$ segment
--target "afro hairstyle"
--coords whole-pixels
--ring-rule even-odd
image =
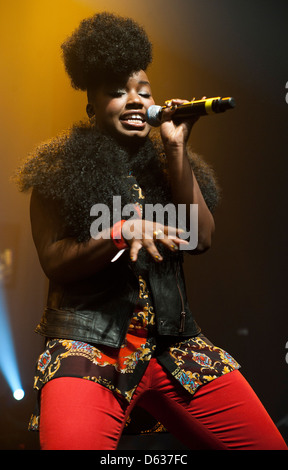
[[[61,46],[65,68],[70,78],[73,88],[85,91],[103,82],[110,76],[120,77],[124,75],[128,76],[140,70],[146,70],[152,59],[152,45],[144,29],[132,19],[121,17],[111,13],[104,12],[95,15],[89,18],[82,20],[78,28],[66,40]]]

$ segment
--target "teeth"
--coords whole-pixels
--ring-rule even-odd
[[[126,118],[128,122],[129,121],[139,121],[143,122],[143,117],[139,115],[132,115]]]

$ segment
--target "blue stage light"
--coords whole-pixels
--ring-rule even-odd
[[[18,389],[14,391],[13,396],[15,399],[19,401],[23,399],[25,395],[25,393],[23,389]]]
[[[11,389],[13,394],[17,391],[16,396],[20,396],[24,397],[17,362],[16,357],[11,330],[8,318],[7,312],[7,308],[6,304],[5,295],[3,291],[3,287],[0,282],[0,369],[7,382]],[[23,394],[20,394],[19,390],[22,390]]]

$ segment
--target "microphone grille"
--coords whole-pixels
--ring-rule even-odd
[[[146,121],[152,126],[156,127],[160,126],[161,122],[161,116],[162,108],[161,106],[153,105],[149,107],[146,114]]]

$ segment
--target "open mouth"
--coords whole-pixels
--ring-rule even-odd
[[[133,129],[141,129],[145,127],[146,121],[145,117],[141,114],[137,113],[132,113],[130,114],[126,114],[124,115],[120,118],[121,122],[125,127]]]

